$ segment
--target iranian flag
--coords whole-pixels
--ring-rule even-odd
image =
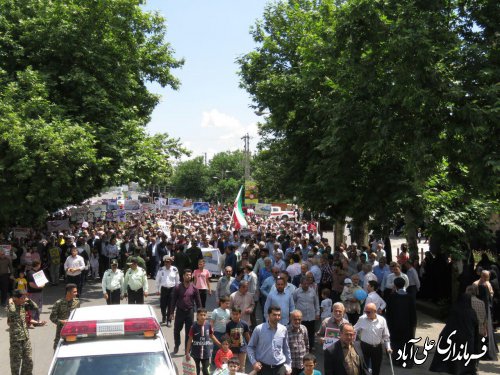
[[[233,209],[232,219],[234,222],[234,228],[237,230],[248,227],[248,224],[245,218],[245,215],[242,209],[242,194],[243,186],[241,186],[237,196],[234,202]]]

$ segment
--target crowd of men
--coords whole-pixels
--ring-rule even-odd
[[[3,244],[9,240],[12,248],[8,256],[0,249],[0,283],[3,305],[7,304],[11,326],[11,363],[14,374],[19,368],[18,353],[27,353],[31,349],[19,343],[29,343],[24,316],[26,293],[29,293],[30,308],[38,314],[43,306],[43,286],[36,285],[33,274],[44,268],[51,285],[57,285],[63,276],[67,284],[66,295],[53,310],[50,320],[55,323],[59,332],[71,310],[79,306],[78,297],[85,293],[85,283],[90,279],[100,280],[106,304],[119,304],[126,298],[129,304],[143,304],[149,293],[159,295],[162,323],[173,329],[174,343],[173,354],[179,353],[183,329],[185,354],[195,359],[198,373],[208,374],[208,365],[217,356],[227,363],[234,356],[244,372],[248,361],[253,370],[261,374],[300,374],[305,370],[304,358],[315,349],[328,351],[324,364],[326,374],[367,374],[370,367],[372,375],[379,375],[383,352],[392,353],[397,364],[397,351],[416,335],[416,297],[419,290],[421,269],[409,258],[405,246],[394,262],[386,257],[383,242],[377,241],[358,247],[355,243],[334,248],[318,233],[317,223],[310,221],[286,221],[249,216],[249,228],[243,232],[232,230],[230,212],[213,208],[206,216],[181,211],[167,216],[150,214],[125,223],[103,222],[76,224],[69,230],[56,233],[33,232],[24,239],[0,238]],[[214,295],[218,307],[210,313],[208,333],[216,347],[199,354],[199,348],[206,344],[193,342],[193,329],[199,326],[199,317],[195,320],[195,312],[204,315],[207,297]],[[202,248],[212,248],[220,253],[216,289],[211,291],[210,272],[206,271]],[[20,271],[26,272],[28,285],[25,292],[18,281]],[[23,373],[31,373],[29,361],[23,361]],[[155,291],[149,291],[147,278],[155,280]],[[55,346],[60,338],[56,332]]]

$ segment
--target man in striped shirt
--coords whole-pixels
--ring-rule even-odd
[[[290,315],[290,324],[287,328],[288,332],[288,341],[290,349],[292,369],[292,375],[299,375],[304,369],[303,359],[304,355],[308,353],[310,349],[309,344],[308,331],[306,327],[301,324],[302,320],[302,312],[299,310],[293,310]]]

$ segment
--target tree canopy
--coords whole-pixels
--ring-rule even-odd
[[[0,193],[0,223],[4,224],[18,221],[28,224],[37,221],[47,212],[92,196],[104,187],[130,180],[133,175],[144,185],[163,182],[172,174],[170,160],[186,152],[178,140],[169,138],[167,134],[149,135],[145,128],[160,97],[148,91],[145,82],[150,81],[177,89],[180,82],[172,75],[172,70],[180,67],[184,61],[174,58],[172,49],[165,39],[166,31],[165,20],[157,14],[143,11],[138,0],[102,1],[71,0],[65,1],[18,0],[0,0],[0,133],[0,179],[3,186]]]
[[[491,145],[498,145],[498,136],[491,143],[484,138],[485,134],[498,135],[498,95],[497,52],[494,47],[496,18],[483,10],[492,6],[489,1],[376,1],[364,0],[330,1],[290,0],[270,4],[251,32],[257,47],[239,59],[242,86],[251,94],[256,109],[269,112],[269,116],[260,124],[261,152],[256,158],[259,184],[267,184],[272,175],[281,190],[290,197],[296,195],[311,208],[331,206],[341,219],[347,215],[360,222],[373,218],[379,223],[397,214],[405,216],[409,236],[415,246],[415,229],[434,200],[422,200],[422,194],[428,187],[428,181],[441,172],[442,160],[447,160],[453,173],[446,175],[450,183],[468,186],[483,197],[498,197],[498,155]],[[488,175],[488,186],[480,186],[477,176]],[[472,154],[464,151],[471,143]]]
[[[171,194],[194,199],[202,199],[210,201],[223,203],[232,200],[239,188],[243,183],[244,179],[243,155],[242,151],[226,151],[215,154],[206,166],[202,156],[189,160],[181,162],[176,166],[172,181]]]

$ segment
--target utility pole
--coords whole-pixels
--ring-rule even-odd
[[[248,181],[250,178],[250,154],[249,143],[250,137],[248,133],[240,139],[244,139],[244,173],[245,181]]]
[[[208,166],[207,161],[207,154],[205,151],[204,156],[205,167],[207,164]]]

